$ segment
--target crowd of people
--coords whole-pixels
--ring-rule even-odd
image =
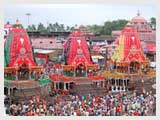
[[[124,92],[122,93],[107,93],[106,96],[97,96],[91,95],[83,96],[73,95],[67,94],[67,96],[63,96],[61,92],[53,91],[51,96],[50,94],[51,101],[50,102],[47,98],[43,98],[39,96],[33,96],[29,98],[22,102],[14,102],[11,104],[8,102],[5,102],[6,110],[6,114],[10,115],[11,116],[124,116],[146,116],[155,115],[156,111],[156,97],[151,93],[145,93],[140,95],[136,95],[136,93],[130,95]],[[45,75],[49,75],[55,73],[61,73],[60,69],[56,69],[55,65],[51,63],[50,64],[46,64],[44,67],[43,73],[45,73]],[[97,71],[88,71],[89,75],[91,75]],[[64,99],[64,97],[68,97],[68,99]],[[9,99],[5,99],[7,100],[9,101]]]
[[[25,101],[18,103],[13,104],[6,108],[6,113],[8,113],[8,115],[15,116],[123,116],[121,115],[130,116],[142,116],[155,115],[156,107],[156,100],[155,96],[150,93],[143,94],[139,95],[134,94],[130,95],[126,93],[119,93],[115,94],[106,94],[106,96],[97,96],[91,95],[83,96],[69,95],[67,99],[65,99],[60,95],[53,96],[50,102],[47,98],[45,99],[39,96],[34,96]]]

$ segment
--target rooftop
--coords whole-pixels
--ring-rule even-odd
[[[101,41],[99,40],[113,40],[115,39],[111,36],[105,35],[99,35],[101,36],[96,36],[91,39],[91,40],[95,41],[94,40],[98,41],[97,40]]]
[[[133,17],[131,21],[134,22],[147,22],[144,17],[141,16],[138,10],[137,16]]]
[[[82,25],[80,25],[79,29],[81,33],[87,36],[94,36],[93,32],[91,32],[91,31],[87,29],[88,28]]]
[[[38,38],[31,38],[32,45],[34,49],[43,49],[50,50],[59,49],[63,49],[63,46],[61,42],[60,42],[55,38],[50,38],[40,37]]]

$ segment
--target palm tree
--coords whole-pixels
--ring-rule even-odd
[[[47,30],[43,24],[41,23],[39,23],[37,30],[37,31],[42,32],[47,32]]]

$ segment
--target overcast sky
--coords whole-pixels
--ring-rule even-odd
[[[105,21],[110,20],[125,19],[129,20],[136,16],[138,9],[140,12],[141,16],[143,16],[148,22],[150,18],[156,16],[156,10],[155,6],[149,5],[124,5],[120,4],[112,5],[97,5],[77,4],[64,4],[50,5],[44,4],[38,5],[34,4],[36,5],[6,5],[5,8],[4,18],[4,22],[10,21],[11,24],[15,23],[16,19],[18,18],[25,28],[28,24],[28,19],[26,15],[24,14],[28,13],[32,13],[31,14],[29,21],[30,24],[36,24],[36,25],[40,22],[44,24],[45,25],[47,25],[47,21],[49,23],[54,23],[56,22],[67,25],[72,26],[76,24],[81,25],[81,24],[85,25],[89,25],[96,24],[102,25]]]

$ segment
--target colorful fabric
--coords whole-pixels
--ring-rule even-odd
[[[11,34],[9,34],[6,39],[5,44],[4,53],[5,57],[6,67],[10,62],[10,49],[11,45],[10,47],[11,43]]]
[[[31,65],[29,66],[34,66],[37,64],[34,61],[33,56],[31,43],[30,41],[27,33],[24,29],[20,28],[12,28],[12,30],[10,30],[10,32],[6,40],[6,43],[4,51],[5,53],[7,66],[8,64],[10,67],[14,67],[17,63],[18,66],[21,66],[24,62],[27,66]]]
[[[39,82],[40,85],[45,85],[50,83],[51,81],[51,80],[47,78],[42,78],[44,79],[40,79]]]
[[[80,63],[84,65],[87,64],[92,64],[91,60],[88,46],[85,38],[82,33],[76,30],[74,31],[70,34],[68,39],[66,43],[65,44],[65,52],[69,53],[68,54],[67,59],[68,57],[67,62],[67,64],[70,65],[76,65],[80,64]]]
[[[6,87],[10,87],[11,86],[10,82],[6,81],[4,83],[5,88]]]
[[[118,40],[117,47],[116,46],[115,51],[112,57],[111,56],[112,61],[117,62],[124,62],[129,63],[133,61],[136,61],[140,63],[147,62],[149,61],[147,59],[143,52],[139,38],[137,33],[135,29],[131,28],[124,28],[122,31],[120,36]]]

